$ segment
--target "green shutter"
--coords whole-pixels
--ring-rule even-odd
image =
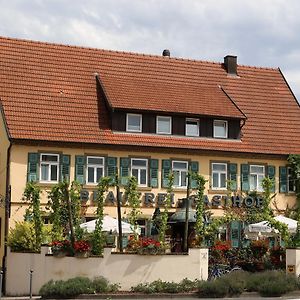
[[[244,191],[248,191],[250,190],[249,177],[249,165],[247,164],[241,164],[241,190]]]
[[[199,169],[199,165],[198,161],[191,161],[190,164],[190,169],[192,174],[195,173],[197,173],[198,175]],[[197,187],[197,180],[193,179],[193,177],[192,177],[190,182],[191,182],[190,188],[191,187],[192,189],[196,189]]]
[[[241,223],[238,221],[232,221],[230,225],[230,232],[231,246],[234,248],[238,248],[240,244],[241,236]]]
[[[236,191],[237,189],[237,164],[235,163],[229,163],[228,166],[228,178],[231,182],[231,187],[233,191]]]
[[[129,171],[130,163],[130,159],[128,158],[120,158],[120,181],[121,185],[126,185],[128,183]]]
[[[287,171],[287,167],[279,167],[279,192],[282,193],[287,193],[288,191],[287,186],[288,188],[287,183],[287,175],[288,177]]]
[[[70,180],[70,155],[60,155],[60,181],[61,181],[65,180],[69,182]]]
[[[275,174],[276,170],[275,166],[270,165],[268,166],[267,167],[267,176],[271,179],[272,179],[274,184],[273,185],[271,189],[271,193],[272,191],[274,194],[275,190]]]
[[[85,171],[86,157],[84,156],[75,156],[75,180],[81,184],[85,184]]]
[[[27,174],[27,181],[30,182],[35,182],[39,180],[39,166],[40,154],[38,153],[28,153],[28,157]]]
[[[149,186],[155,188],[159,187],[158,186],[158,159],[151,159],[149,160],[150,164],[150,175]]]
[[[106,159],[106,163],[107,175],[110,179],[111,177],[112,182],[115,183],[115,177],[117,173],[117,158],[115,157],[107,157]]]
[[[171,170],[171,160],[162,160],[162,187],[167,187],[168,185],[168,179],[169,181],[168,177]]]

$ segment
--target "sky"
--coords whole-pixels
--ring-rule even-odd
[[[162,53],[163,49],[169,49],[172,57],[221,62],[226,54],[237,55],[239,64],[244,65],[280,68],[298,100],[300,99],[300,0],[294,0],[71,0],[0,0],[0,32],[1,36],[107,49],[158,55]]]

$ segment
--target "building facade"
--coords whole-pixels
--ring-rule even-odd
[[[22,221],[27,205],[21,198],[27,181],[36,181],[42,188],[42,206],[44,210],[47,202],[47,191],[62,179],[76,180],[82,184],[81,198],[85,208],[83,212],[86,219],[93,218],[96,209],[95,202],[97,183],[101,176],[114,176],[117,172],[124,186],[129,176],[136,176],[141,194],[142,212],[140,223],[144,233],[149,232],[149,224],[155,209],[161,206],[166,194],[167,178],[170,171],[174,172],[173,213],[178,209],[179,200],[186,197],[187,175],[189,170],[202,174],[206,180],[205,200],[214,216],[222,216],[224,204],[247,207],[261,205],[259,195],[262,190],[261,182],[266,175],[275,180],[274,192],[276,196],[273,207],[278,213],[295,204],[295,195],[287,160],[288,154],[300,154],[300,111],[298,102],[289,87],[280,69],[262,68],[238,65],[236,56],[226,56],[223,63],[218,63],[172,58],[165,51],[163,56],[155,56],[44,43],[6,38],[0,38],[0,101],[1,105],[0,140],[0,192],[3,204],[0,208],[2,256],[4,252],[4,240],[9,228],[13,227],[16,221]],[[106,198],[105,213],[116,216],[116,193],[112,188]],[[227,184],[230,179],[236,198],[227,200]],[[227,237],[232,240],[238,240],[239,232],[233,226]],[[129,208],[124,204],[121,217],[126,217]],[[259,197],[246,197],[254,190]],[[195,187],[193,180],[190,187]]]

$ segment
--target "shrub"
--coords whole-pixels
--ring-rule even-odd
[[[229,293],[229,289],[225,281],[221,280],[217,279],[219,280],[211,281],[203,281],[199,283],[198,296],[201,298],[207,298],[205,297],[214,298],[222,298],[224,297]]]
[[[258,291],[261,296],[268,297],[277,297],[281,296],[286,293],[292,291],[290,286],[289,285],[285,285],[285,280],[277,280],[275,281],[266,281],[261,284],[258,288]]]
[[[97,293],[114,292],[118,291],[119,287],[119,285],[117,284],[109,284],[108,280],[105,278],[101,276],[102,277],[98,277],[93,280],[92,284],[95,292]]]
[[[197,290],[200,281],[196,279],[197,280],[190,280],[186,278],[184,278],[179,284],[179,291],[184,292],[194,291]]]
[[[245,290],[247,279],[248,281],[249,275],[247,272],[243,271],[235,271],[233,272],[228,274],[218,279],[219,280],[223,281],[228,287],[228,295],[232,296],[235,295],[239,295]]]
[[[15,228],[11,228],[8,236],[7,245],[10,246],[12,251],[21,251],[25,252],[28,251],[32,252],[38,250],[36,249],[35,248],[35,236],[34,231],[33,224],[28,222],[16,222],[15,224]]]

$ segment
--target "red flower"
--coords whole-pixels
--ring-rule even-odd
[[[80,241],[76,241],[74,244],[74,248],[75,252],[86,252],[91,250],[91,246],[90,245],[87,241],[81,240]]]

